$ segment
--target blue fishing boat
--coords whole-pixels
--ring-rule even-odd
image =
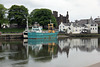
[[[37,23],[35,23],[32,27],[32,29],[28,31],[28,39],[48,39],[57,38],[58,32],[57,30],[57,32],[54,30],[53,23],[48,24],[48,31],[44,31],[42,30],[42,26],[41,26]]]

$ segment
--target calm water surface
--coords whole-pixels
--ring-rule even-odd
[[[28,39],[20,40],[0,40],[0,67],[85,67],[90,65],[93,64],[100,62],[100,39],[98,38],[67,38],[63,39],[54,39],[50,40],[46,39],[40,39],[36,40],[30,39],[26,40]]]

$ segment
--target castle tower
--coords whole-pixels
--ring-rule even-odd
[[[67,10],[66,21],[67,24],[69,21],[69,15]]]
[[[63,22],[63,17],[60,13],[60,22]]]
[[[53,14],[56,19],[58,16],[58,12],[57,11],[53,11]]]

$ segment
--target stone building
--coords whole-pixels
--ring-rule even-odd
[[[58,28],[61,22],[65,23],[69,23],[69,17],[68,10],[66,16],[64,16],[60,14],[60,16],[58,16],[58,12],[57,11],[53,11],[53,14],[56,19],[57,23],[57,27],[55,28]]]

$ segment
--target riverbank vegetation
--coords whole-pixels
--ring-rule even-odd
[[[5,33],[21,33],[26,29],[22,28],[18,29],[20,28],[8,28],[6,29],[0,29],[0,32]]]

